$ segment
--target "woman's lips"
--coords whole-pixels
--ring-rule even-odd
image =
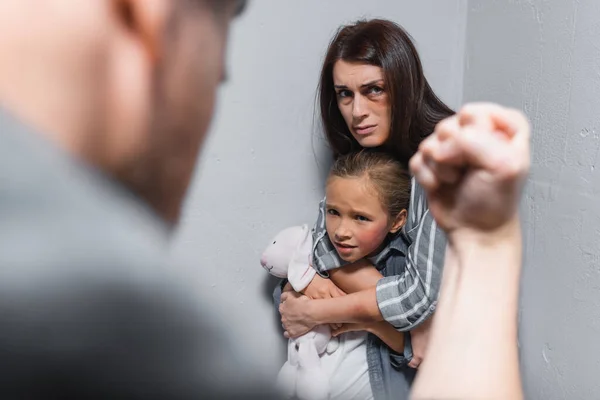
[[[354,127],[355,132],[359,135],[366,135],[371,133],[374,132],[377,127],[377,125],[362,125],[364,126],[360,126]]]

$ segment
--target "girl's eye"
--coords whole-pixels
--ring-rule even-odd
[[[357,215],[356,218],[357,220],[362,221],[371,221],[368,218],[360,215]]]
[[[340,214],[334,209],[328,209],[327,212],[328,214],[337,216],[338,215]]]

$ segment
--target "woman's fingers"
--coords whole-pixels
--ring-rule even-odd
[[[408,364],[409,367],[415,369],[417,369],[420,365],[422,361],[423,360],[416,358],[418,357],[413,357],[409,363]]]

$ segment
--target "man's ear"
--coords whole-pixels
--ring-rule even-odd
[[[407,210],[403,209],[396,217],[393,222],[389,232],[393,234],[397,233],[405,224],[407,220]]]
[[[168,25],[170,15],[174,10],[175,6],[171,0],[112,0],[117,21],[125,30],[129,31],[140,44],[151,60],[155,61],[161,58],[164,48],[163,38]]]

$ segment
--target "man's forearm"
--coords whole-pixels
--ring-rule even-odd
[[[369,289],[339,297],[327,299],[312,300],[309,304],[308,312],[317,325],[329,323],[365,323],[378,322],[384,320],[377,304],[376,288],[374,287]]]
[[[491,236],[481,235],[449,241],[440,300],[432,330],[430,348],[414,387],[413,397],[430,399],[447,398],[450,394],[453,398],[470,399],[488,398],[493,399],[518,399],[522,397],[520,378],[518,369],[517,326],[518,292],[521,261],[521,234],[518,221],[514,221],[503,231]]]

